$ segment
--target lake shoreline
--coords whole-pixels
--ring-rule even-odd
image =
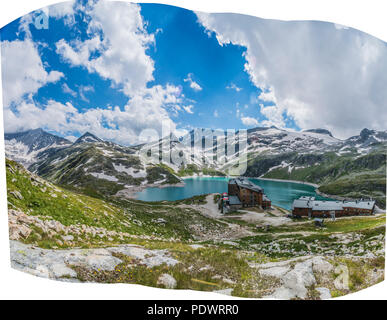
[[[181,183],[177,184],[167,184],[163,185],[157,184],[152,184],[130,187],[121,191],[116,195],[145,202],[160,201],[173,201],[185,199],[195,196],[205,194],[227,192],[227,181],[232,177],[198,176],[181,177]],[[271,200],[273,204],[285,210],[290,210],[293,200],[304,195],[319,197],[316,191],[316,184],[304,183],[300,181],[292,181],[277,179],[271,179],[251,177],[244,177],[247,179],[259,179],[253,181],[265,189],[265,193]],[[293,186],[289,183],[295,183]],[[185,187],[183,188],[175,188],[177,187]]]
[[[322,192],[317,189],[315,190],[316,194],[321,195],[319,196],[330,198],[339,201],[343,201],[345,200],[350,201],[354,201],[358,200],[356,198],[346,197],[336,195],[332,195],[328,194]]]
[[[319,186],[319,185],[314,183],[306,182],[295,180],[280,179],[270,178],[257,177],[247,176],[243,176],[243,178],[252,179],[265,180],[269,181],[282,182],[287,182],[300,184],[307,185],[311,186],[317,189]],[[224,178],[231,179],[236,177],[228,176],[220,176],[200,175],[196,175],[194,176],[189,176],[181,177],[182,180],[188,179],[203,178]]]
[[[225,176],[219,176],[203,175],[195,175],[193,176],[189,176],[179,177],[183,180],[189,179],[204,178],[231,178],[233,177]]]
[[[131,186],[133,187],[123,189],[119,191],[114,195],[118,197],[122,196],[129,199],[136,200],[137,200],[138,196],[138,193],[143,191],[148,188],[156,188],[163,189],[169,187],[184,187],[186,182],[182,181],[181,182],[174,184],[161,184],[163,185],[157,184],[149,184],[137,186]]]
[[[308,182],[299,181],[295,180],[279,179],[272,178],[254,177],[247,177],[245,178],[253,179],[257,179],[270,181],[283,182],[287,182],[300,184],[312,186],[312,187],[316,188],[316,192],[319,186],[320,185]]]

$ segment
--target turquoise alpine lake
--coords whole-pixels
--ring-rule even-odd
[[[147,188],[137,194],[136,199],[144,201],[161,201],[165,200],[170,201],[185,199],[196,195],[227,192],[227,186],[229,178],[219,177],[196,177],[184,179],[185,185],[181,187],[170,186],[162,188],[153,187]],[[315,187],[307,184],[282,181],[277,181],[257,179],[249,179],[253,182],[263,188],[265,193],[271,200],[272,204],[288,210],[290,210],[293,200],[297,199],[301,196],[312,196],[320,200],[332,200],[320,196],[315,192]]]

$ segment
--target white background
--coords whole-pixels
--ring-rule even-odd
[[[219,294],[181,290],[168,290],[144,287],[138,285],[116,284],[112,285],[104,284],[72,284],[38,278],[12,269],[10,267],[8,240],[8,228],[6,198],[3,122],[2,108],[0,106],[0,299],[7,299],[148,299],[236,299]],[[387,41],[387,2],[383,0],[259,0],[252,1],[248,0],[221,1],[215,0],[172,0],[162,1],[154,0],[148,1],[144,0],[140,2],[157,2],[174,5],[193,10],[208,12],[230,12],[247,14],[265,18],[288,20],[319,20],[337,23],[355,28]],[[54,4],[61,1],[45,0],[0,0],[0,28],[23,15],[47,5]],[[387,299],[387,293],[386,280],[384,282],[360,292],[345,296],[339,299]],[[0,101],[2,101],[1,90],[0,86]]]

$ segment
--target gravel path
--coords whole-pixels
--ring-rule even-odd
[[[197,209],[204,215],[211,218],[215,219],[219,219],[223,217],[225,216],[219,212],[221,211],[218,210],[218,204],[213,202],[215,201],[212,199],[214,198],[214,194],[208,194],[206,198],[206,204],[198,206]]]

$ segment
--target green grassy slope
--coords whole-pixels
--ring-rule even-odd
[[[384,208],[386,204],[385,200],[386,180],[386,155],[383,148],[363,156],[356,156],[353,154],[344,155],[340,156],[332,152],[321,154],[298,155],[293,153],[279,156],[264,157],[264,156],[254,158],[249,161],[248,167],[247,176],[259,176],[259,172],[266,178],[285,179],[310,182],[315,183],[320,185],[319,190],[324,193],[340,196],[357,198],[372,197],[376,199],[378,205]],[[290,171],[288,167],[279,167],[265,173],[264,169],[274,166],[279,166],[283,161],[294,164]]]
[[[134,177],[124,172],[117,172],[115,165],[121,166],[127,168],[131,168],[134,172],[144,170],[144,168],[138,156],[133,155],[117,151],[112,147],[104,145],[103,152],[96,144],[83,144],[81,145],[75,145],[57,152],[53,155],[42,161],[31,166],[30,170],[47,180],[71,190],[75,191],[79,191],[90,196],[102,198],[116,194],[120,190],[124,189],[125,185],[137,186],[144,182],[151,183],[162,180],[162,184],[173,184],[181,181],[168,170],[161,166],[150,166],[146,168],[146,175],[143,177],[134,175]],[[113,178],[114,182],[107,179],[101,179],[91,174],[100,173]]]
[[[9,208],[43,220],[54,220],[65,226],[74,226],[79,229],[86,227],[99,228],[109,231],[127,234],[122,237],[115,236],[110,240],[106,238],[102,239],[95,237],[82,238],[75,235],[74,246],[92,246],[104,244],[125,243],[132,237],[146,237],[164,239],[190,240],[200,235],[197,230],[216,230],[220,233],[224,228],[224,224],[215,221],[203,216],[193,209],[177,207],[174,203],[167,205],[159,203],[146,203],[138,201],[123,201],[116,199],[109,202],[100,199],[77,193],[58,187],[27,171],[20,165],[14,161],[6,160],[6,167],[8,202]],[[34,229],[29,239],[23,239],[29,243],[35,243],[44,247],[57,246],[57,239],[61,239],[64,234],[57,234],[50,236],[43,230]]]
[[[225,176],[225,174],[224,173],[213,168],[209,168],[205,167],[200,169],[194,164],[189,164],[181,167],[177,173],[180,177],[197,175],[201,174],[211,176]]]

